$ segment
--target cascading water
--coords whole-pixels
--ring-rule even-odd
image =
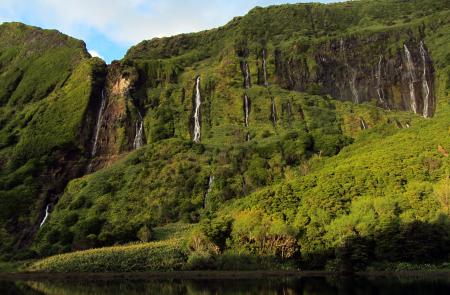
[[[247,94],[245,92],[244,97],[244,123],[246,128],[250,127],[249,126],[249,120],[250,106],[250,102]],[[250,134],[247,130],[246,137],[246,141],[249,141],[250,139]]]
[[[289,100],[287,107],[288,122],[290,123],[291,122],[292,110],[292,104]]]
[[[382,63],[383,57],[384,56],[380,55],[378,64],[377,77],[377,92],[380,103],[384,104],[385,103],[384,96],[384,91],[382,85]]]
[[[272,97],[271,106],[271,116],[273,125],[275,126],[276,124],[277,119],[276,115],[276,111],[275,102],[273,98]]]
[[[242,189],[244,197],[246,194],[247,196],[247,186],[246,181],[244,175],[242,175]]]
[[[268,87],[267,70],[266,55],[266,51],[264,48],[262,52],[263,58],[263,70],[264,82],[264,86]]]
[[[39,227],[41,228],[45,223],[49,216],[49,211],[50,205],[49,203],[46,207],[45,214],[43,220],[41,222]]]
[[[134,149],[137,149],[143,146],[143,120],[142,116],[138,111],[138,119],[136,123],[136,132],[133,144]]]
[[[414,83],[415,82],[416,82],[415,68],[411,53],[410,52],[406,44],[405,43],[404,48],[404,49],[407,61],[407,68],[410,78],[409,86],[411,102],[410,101],[410,106],[413,112],[416,113],[418,112],[417,107],[417,100],[415,92]]]
[[[214,176],[212,175],[209,176],[208,187],[206,194],[205,192],[203,204],[203,208],[206,208],[207,199],[208,199],[213,187],[214,181]]]
[[[249,106],[249,99],[247,94],[244,94],[244,117],[245,127],[249,127]]]
[[[97,122],[96,124],[94,142],[93,147],[91,152],[91,156],[94,157],[96,155],[97,151],[98,139],[103,119],[103,114],[105,110],[106,106],[106,97],[104,93],[104,90],[102,90],[102,97],[101,104],[97,118]]]
[[[368,129],[368,127],[364,119],[362,118],[360,118],[360,121],[361,129],[364,130]]]
[[[420,50],[422,58],[423,64],[422,85],[424,96],[424,104],[423,115],[426,119],[430,116],[429,112],[430,96],[430,89],[427,78],[427,53],[424,47],[424,44],[421,40],[420,45]]]
[[[201,99],[200,88],[200,76],[198,76],[196,80],[196,86],[195,105],[195,109],[193,119],[194,117],[194,130],[193,141],[197,143],[200,142],[201,136],[200,114]]]
[[[244,77],[244,88],[249,89],[251,86],[251,79],[249,66],[247,62],[248,61],[244,61],[241,68],[242,68]],[[245,92],[244,97],[244,123],[246,128],[250,127],[249,126],[249,122],[250,102],[247,94]],[[250,134],[247,130],[246,138],[246,142],[250,140]]]
[[[356,86],[356,78],[357,74],[355,70],[352,70],[352,80],[351,78],[349,85],[350,83],[351,90],[354,97],[354,103],[359,104],[359,95]]]
[[[247,89],[251,87],[250,69],[248,64],[246,60],[244,63],[244,80],[245,88],[247,88]]]

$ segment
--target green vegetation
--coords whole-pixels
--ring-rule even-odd
[[[94,82],[94,77],[103,66],[101,61],[89,58],[83,43],[54,31],[46,31],[16,23],[6,23],[0,26],[0,63],[1,67],[0,86],[0,238],[0,252],[12,254],[14,249],[20,248],[29,243],[34,225],[39,219],[46,199],[55,198],[54,193],[67,182],[67,176],[70,172],[56,173],[58,166],[75,167],[85,151],[84,140],[82,136],[83,122],[87,114]],[[30,252],[16,253],[21,258],[26,258]],[[76,167],[71,173],[77,174]]]
[[[0,140],[0,228],[1,252],[5,260],[49,257],[33,263],[29,269],[35,271],[79,272],[219,269],[224,270],[287,269],[324,269],[339,271],[378,269],[446,268],[450,251],[449,191],[450,109],[449,4],[443,0],[381,1],[355,1],[330,5],[302,4],[255,8],[249,14],[215,30],[145,41],[130,49],[124,60],[110,67],[108,74],[125,79],[133,86],[114,96],[125,101],[116,104],[121,124],[108,117],[107,125],[117,129],[108,132],[121,135],[111,140],[123,150],[134,136],[138,109],[143,115],[146,146],[117,157],[105,153],[105,168],[84,176],[92,140],[92,126],[97,114],[96,105],[105,74],[104,64],[97,59],[89,59],[79,42],[52,32],[38,30],[46,42],[56,43],[52,38],[62,38],[72,46],[39,51],[27,59],[14,58],[17,54],[13,46],[0,43]],[[379,98],[369,91],[377,81],[373,73],[381,53],[388,60],[386,68],[398,68],[393,77],[383,78],[402,80],[402,51],[404,42],[418,43],[423,39],[433,60],[437,109],[434,118],[426,119],[405,111],[404,91],[409,92],[408,84],[392,86],[391,110],[380,108]],[[356,105],[344,90],[337,93],[326,83],[348,83],[348,77],[334,77],[340,65],[327,70],[318,65],[321,59],[337,53],[333,48],[341,38],[345,40],[351,65],[360,71],[360,91],[370,98]],[[195,79],[201,77],[201,143],[192,143]],[[0,35],[11,39],[10,32],[36,30],[16,24],[0,26]],[[57,202],[44,226],[38,230],[44,201]],[[262,49],[271,53],[267,56],[268,87],[264,85],[261,67]],[[55,67],[54,76],[41,82],[42,57],[46,66]],[[252,85],[246,89],[243,83],[242,65],[249,64]],[[248,127],[245,123],[244,94],[249,98]],[[18,76],[15,67],[23,68],[23,76]],[[17,46],[28,54],[30,48]],[[18,41],[27,44],[27,37]]]
[[[32,264],[28,269],[32,271],[51,272],[127,272],[150,271],[161,271],[180,270],[186,261],[186,254],[183,250],[179,240],[169,240],[167,241],[107,248],[89,250],[56,256],[49,257]]]

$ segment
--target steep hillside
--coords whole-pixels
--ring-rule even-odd
[[[235,257],[257,256],[292,261],[311,267],[346,267],[344,262],[353,259],[363,266],[374,260],[432,262],[444,259],[448,253],[448,229],[444,204],[438,200],[448,172],[448,122],[450,81],[449,36],[450,4],[445,0],[381,1],[357,1],[327,5],[301,4],[258,8],[220,28],[203,32],[145,41],[131,48],[124,59],[107,66],[88,57],[82,44],[55,33],[12,24],[2,25],[6,35],[14,28],[49,37],[37,41],[44,48],[53,35],[79,45],[64,49],[64,64],[51,49],[31,51],[33,38],[27,37],[18,41],[27,58],[2,62],[0,83],[5,83],[2,108],[2,136],[8,144],[1,150],[5,165],[2,171],[2,213],[7,224],[1,233],[7,243],[4,251],[16,245],[25,246],[41,221],[45,221],[25,254],[45,256],[57,253],[157,239],[151,234],[155,227],[175,222],[198,224],[190,249],[189,263],[211,267],[220,252]],[[33,81],[33,86],[43,90],[25,87],[34,94],[21,95],[21,85],[36,63],[51,54],[50,66],[56,64],[67,72],[65,76],[55,70],[55,80]],[[423,241],[421,236],[411,242],[411,253],[401,256],[398,252],[399,244],[385,245],[395,237],[409,235],[418,232],[435,237],[436,243],[428,242],[430,255],[416,249]],[[12,201],[20,199],[26,204],[22,211],[12,211]],[[1,45],[6,55],[14,47],[11,41]],[[51,203],[49,217],[44,219],[44,206]],[[24,74],[19,76],[14,69],[20,61]],[[73,181],[66,186],[67,180],[90,173]]]
[[[99,246],[135,239],[143,241],[166,239],[173,236],[160,236],[154,225],[175,220],[198,222],[196,229],[188,231],[178,225],[173,225],[188,236],[179,241],[178,259],[169,269],[262,269],[287,268],[342,270],[360,270],[369,265],[373,267],[386,267],[386,263],[426,263],[447,261],[450,247],[448,188],[449,159],[447,150],[450,144],[448,115],[450,110],[448,104],[433,120],[413,119],[409,129],[392,129],[388,124],[362,132],[353,144],[343,149],[338,156],[327,158],[316,158],[305,166],[290,169],[283,180],[240,198],[227,201],[223,199],[223,176],[218,167],[213,173],[214,181],[207,184],[208,172],[202,171],[207,167],[217,167],[215,162],[205,167],[206,152],[201,155],[179,153],[183,149],[190,149],[181,143],[169,142],[179,147],[168,166],[155,169],[153,156],[161,163],[169,156],[154,152],[155,147],[147,147],[103,172],[72,182],[58,206],[47,227],[40,234],[46,234],[46,239],[41,239],[41,251],[78,249],[84,246]],[[115,247],[48,258],[32,265],[32,270],[47,271],[88,271],[93,269],[88,262],[95,259],[95,267],[102,265],[111,271],[138,270],[157,270],[159,266],[143,265],[145,260],[133,264],[125,262],[120,253],[129,250],[129,246]],[[168,252],[156,254],[155,259],[163,255],[174,256],[169,247]],[[184,188],[194,184],[194,194]],[[152,249],[153,242],[139,246]],[[191,169],[181,170],[174,163]],[[112,185],[105,189],[105,182]],[[87,235],[87,240],[79,239]],[[189,166],[182,159],[189,161]]]
[[[90,99],[99,83],[98,74],[104,70],[104,64],[98,60],[91,60],[82,42],[53,31],[46,31],[16,23],[6,23],[0,26],[0,179],[0,238],[2,251],[21,248],[29,243],[44,217],[47,208],[49,211],[68,181],[84,173],[84,158],[89,150],[92,132],[88,126],[92,125],[90,115],[94,111],[95,102]]]

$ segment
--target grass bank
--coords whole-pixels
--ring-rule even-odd
[[[123,246],[118,246],[88,250],[53,256],[38,261],[31,264],[26,271],[39,272],[73,273],[82,272],[134,272],[157,271],[171,271],[180,270],[187,260],[188,254],[183,240],[176,239]]]

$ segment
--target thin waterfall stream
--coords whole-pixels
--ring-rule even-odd
[[[404,49],[407,61],[407,68],[410,80],[409,84],[410,96],[411,101],[410,104],[411,109],[414,113],[418,113],[417,106],[417,100],[415,91],[414,82],[416,81],[415,68],[411,53],[410,52],[406,44],[404,44]]]
[[[249,99],[247,94],[244,94],[244,117],[245,127],[249,128],[249,106]]]
[[[384,93],[384,91],[382,85],[382,63],[383,57],[384,56],[380,55],[378,64],[377,75],[377,92],[380,103],[385,104]]]
[[[133,148],[136,149],[137,149],[143,146],[144,141],[143,138],[143,119],[141,114],[138,110],[138,119],[136,123],[136,132],[133,144]]]
[[[245,61],[244,64],[244,84],[246,89],[250,88],[251,86],[251,81],[250,70],[249,65],[247,61]]]
[[[266,49],[263,49],[262,53],[263,57],[263,70],[264,82],[264,86],[267,87],[268,87],[267,69],[266,54]]]
[[[276,112],[275,101],[273,97],[272,96],[271,103],[271,114],[272,122],[274,126],[276,125],[277,117]]]
[[[50,213],[49,212],[50,205],[49,203],[46,207],[45,214],[43,220],[41,222],[39,227],[41,228],[45,223],[48,218]]]
[[[364,119],[362,118],[360,118],[360,123],[362,131],[363,130],[367,130],[368,128],[368,127]]]
[[[351,78],[349,85],[350,83],[351,90],[354,97],[354,103],[359,104],[359,96],[358,91],[356,87],[356,81],[357,75],[356,71],[352,69],[352,80]]]
[[[98,113],[96,125],[95,130],[95,134],[93,146],[91,153],[92,158],[93,157],[96,155],[98,146],[98,138],[100,133],[101,125],[103,120],[103,116],[106,106],[106,97],[103,89],[102,92],[101,97],[102,95],[101,105]]]
[[[430,93],[430,89],[427,78],[427,53],[424,47],[424,44],[422,40],[420,43],[420,50],[422,58],[423,64],[422,85],[424,96],[424,103],[423,114],[424,118],[428,118],[429,116]]]
[[[201,134],[200,115],[201,98],[200,89],[200,76],[198,76],[196,80],[196,90],[195,101],[194,120],[194,130],[193,141],[197,143],[199,143],[201,138]]]
[[[214,183],[214,176],[210,174],[208,184],[208,188],[204,196],[203,207],[204,208],[206,208],[207,200],[209,197],[213,187]]]

